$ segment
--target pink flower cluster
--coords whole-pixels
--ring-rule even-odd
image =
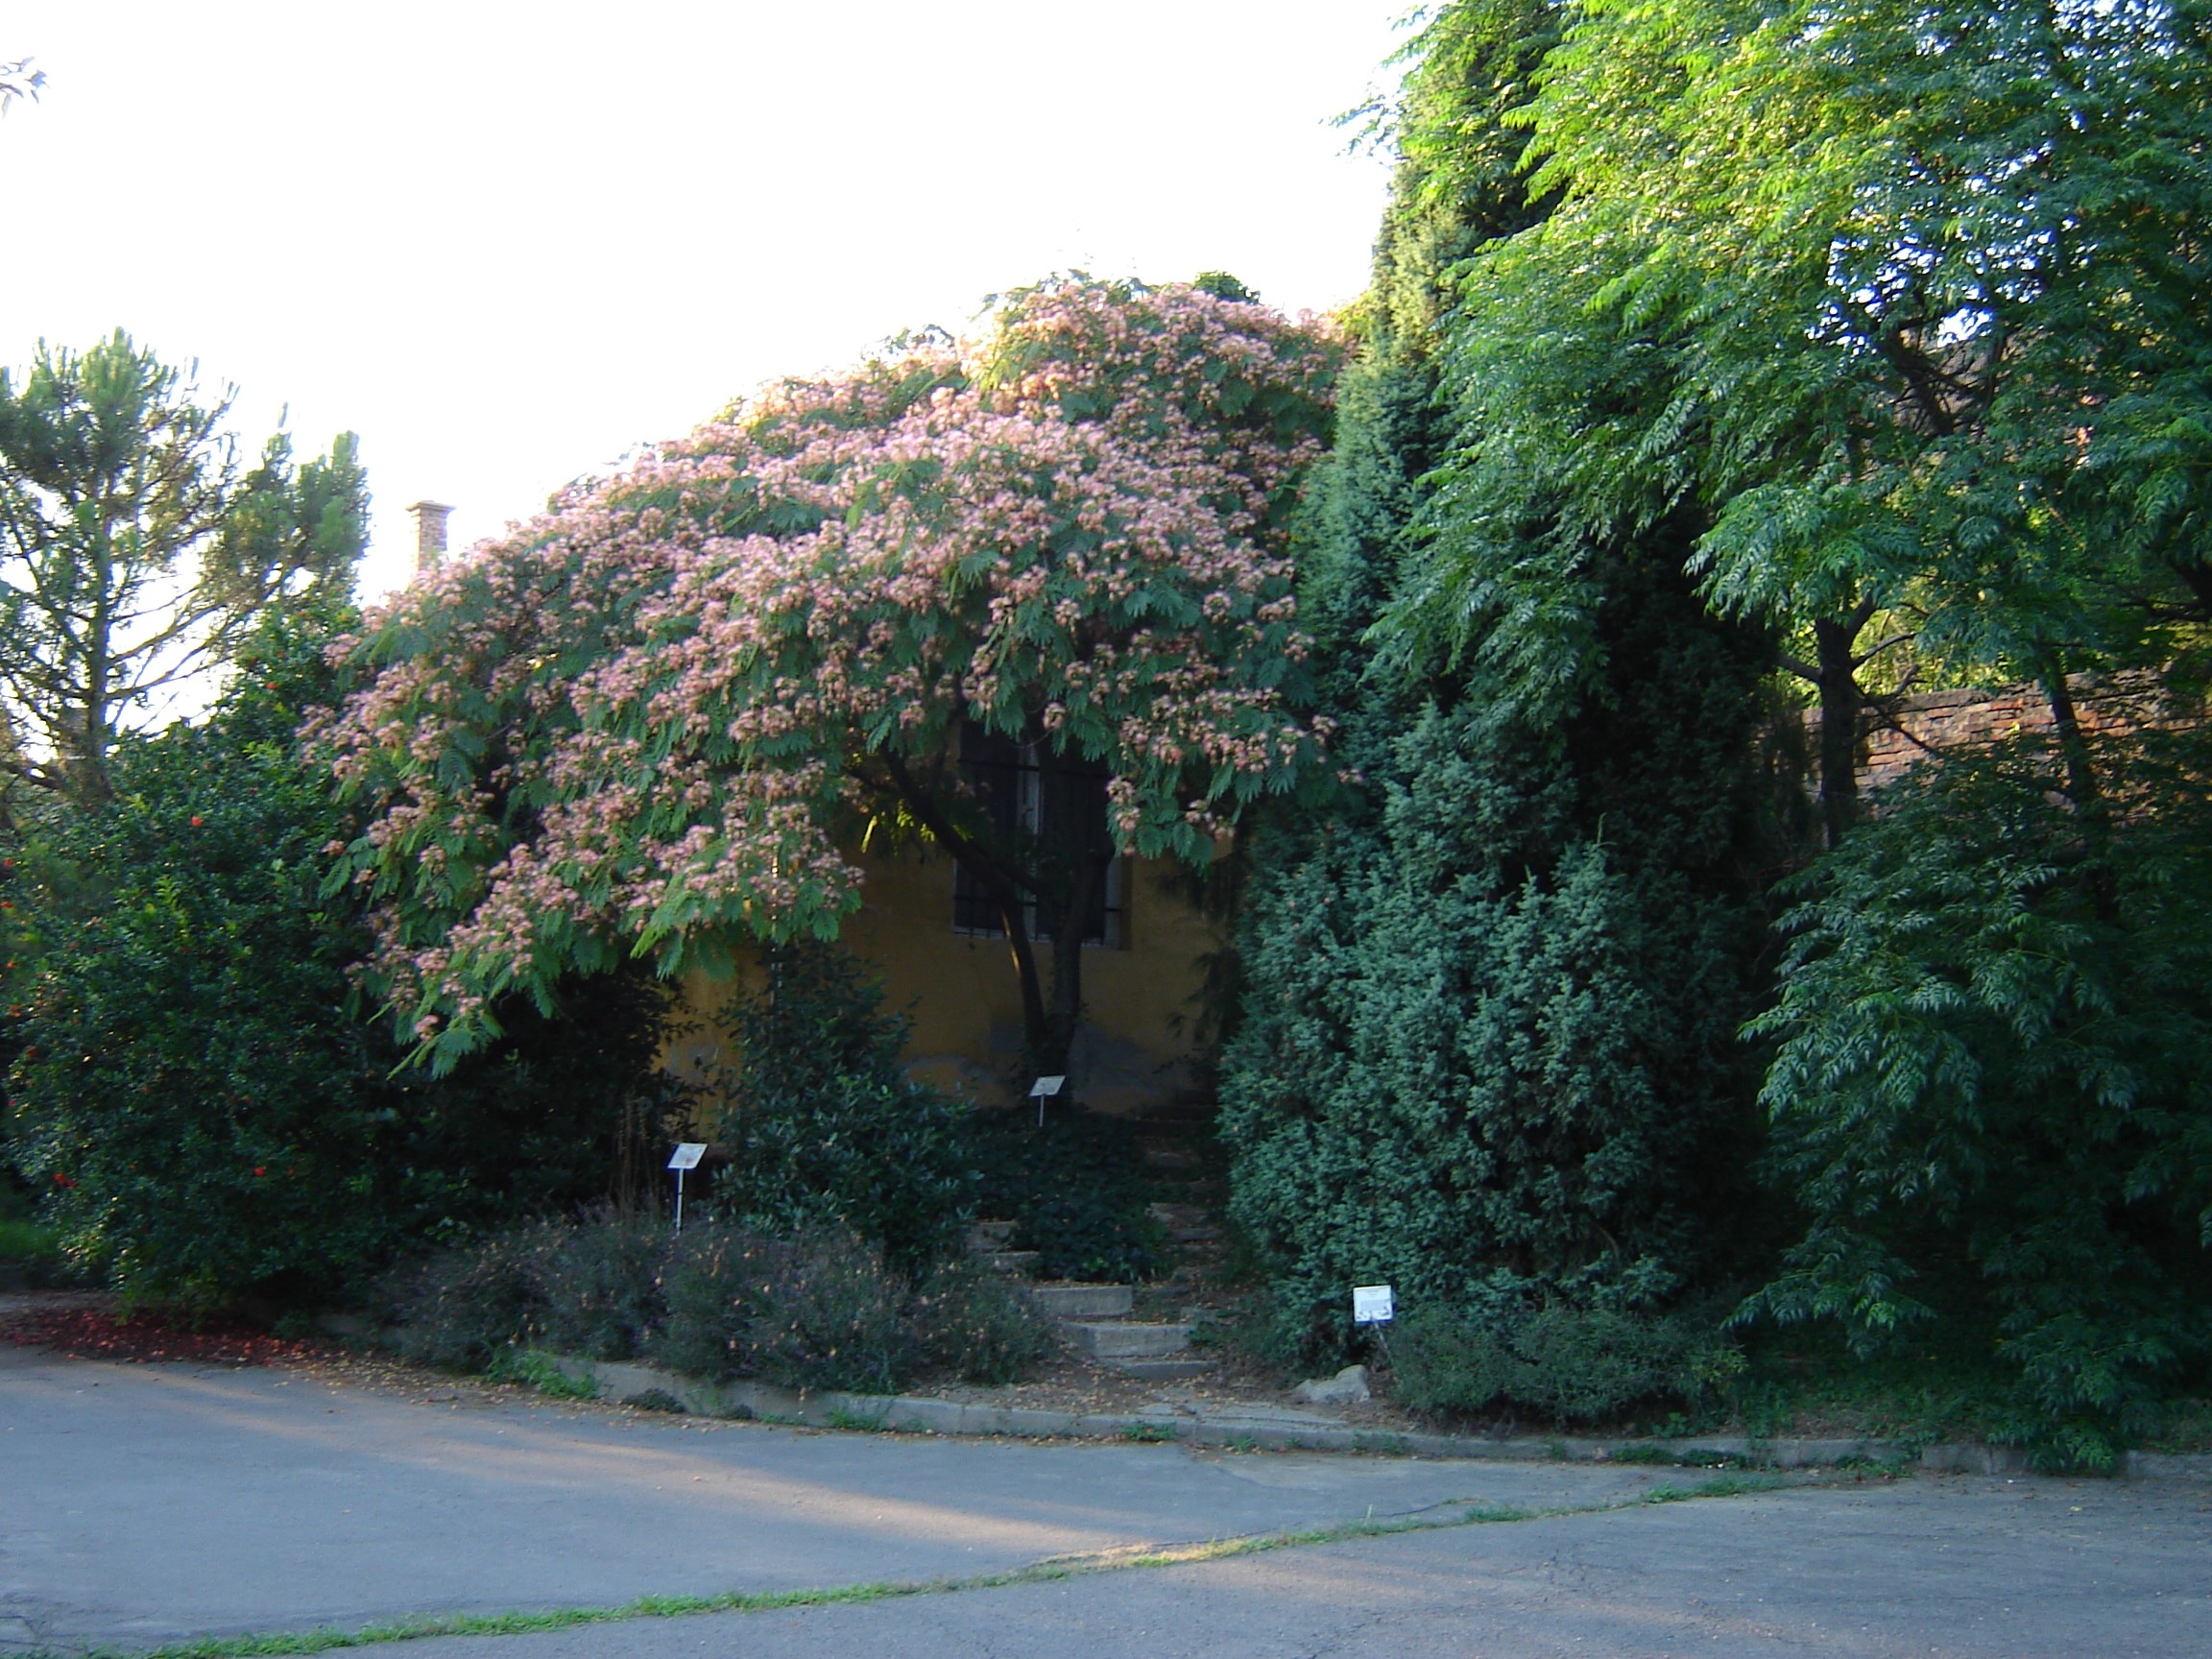
[[[496,998],[645,951],[672,972],[703,930],[828,935],[858,902],[854,831],[885,802],[884,757],[928,765],[945,756],[964,717],[1047,740],[1110,767],[1113,831],[1129,850],[1202,861],[1241,808],[1319,758],[1323,736],[1284,700],[1308,643],[1298,628],[1285,520],[1325,436],[1340,349],[1326,325],[1186,289],[1069,282],[1013,296],[980,339],[924,342],[833,380],[781,384],[409,588],[340,649],[368,672],[363,688],[312,729],[336,776],[373,810],[367,830],[340,855],[376,908],[378,980],[418,1035],[455,1051],[481,1040]]]

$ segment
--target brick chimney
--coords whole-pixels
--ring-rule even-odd
[[[415,517],[417,531],[416,571],[418,575],[429,573],[440,565],[447,548],[447,520],[454,508],[450,505],[425,499],[410,504],[405,510]]]

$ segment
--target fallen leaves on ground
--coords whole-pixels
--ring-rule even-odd
[[[260,1365],[298,1363],[328,1357],[328,1344],[280,1337],[239,1321],[214,1318],[196,1322],[149,1310],[129,1314],[85,1308],[26,1310],[0,1324],[0,1338],[17,1345],[49,1348],[71,1358],[139,1363],[168,1360]]]

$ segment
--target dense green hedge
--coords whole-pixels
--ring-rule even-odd
[[[663,1100],[667,1083],[655,1069],[665,1005],[660,987],[636,975],[599,982],[553,1018],[512,1006],[500,1046],[441,1079],[411,1069],[384,1024],[359,1006],[351,973],[369,942],[347,896],[322,898],[326,844],[346,832],[324,778],[298,760],[293,734],[303,708],[330,691],[318,628],[302,624],[271,631],[208,719],[117,746],[114,802],[96,810],[54,809],[19,830],[12,862],[8,1155],[37,1189],[69,1254],[132,1295],[279,1308],[344,1294],[403,1247],[603,1196],[626,1103]]]

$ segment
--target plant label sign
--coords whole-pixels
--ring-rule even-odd
[[[1392,1322],[1394,1315],[1394,1297],[1392,1286],[1355,1286],[1353,1290],[1353,1316],[1356,1324],[1378,1325]]]
[[[1030,1097],[1040,1099],[1049,1096],[1055,1096],[1061,1092],[1066,1080],[1064,1075],[1039,1076],[1035,1081],[1029,1093]]]
[[[686,1142],[677,1144],[666,1167],[672,1171],[685,1171],[698,1166],[705,1152],[708,1148],[708,1143],[694,1143]]]

